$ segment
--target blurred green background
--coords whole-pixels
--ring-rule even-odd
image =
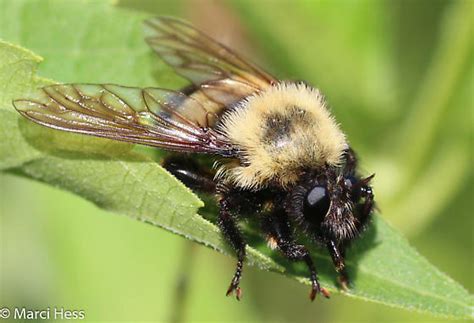
[[[472,292],[473,288],[473,179],[472,166],[473,92],[473,46],[472,27],[474,2],[470,1],[232,1],[124,1],[116,3],[124,9],[183,17],[213,36],[255,60],[281,79],[304,79],[321,89],[352,145],[360,155],[363,170],[376,173],[374,187],[381,214],[407,236],[413,246],[432,263]],[[234,266],[234,260],[155,227],[105,212],[76,196],[11,174],[0,174],[1,222],[1,255],[0,300],[7,305],[22,305],[39,308],[60,304],[66,308],[85,310],[88,319],[102,321],[167,321],[171,320],[200,321],[348,322],[357,321],[437,321],[433,317],[334,295],[330,301],[319,300],[312,304],[307,301],[307,287],[279,275],[247,267],[242,285],[245,294],[242,303],[223,296]],[[187,293],[178,297],[183,282],[187,282]],[[65,81],[60,75],[42,74],[42,76]],[[68,60],[60,62],[67,71]],[[38,51],[47,61],[49,55]]]

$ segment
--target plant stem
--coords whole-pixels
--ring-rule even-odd
[[[455,87],[469,58],[472,40],[472,1],[456,1],[447,11],[441,29],[442,33],[439,41],[439,45],[425,79],[420,88],[418,97],[414,101],[411,112],[401,126],[398,138],[393,151],[402,159],[403,169],[408,169],[407,180],[413,180],[427,157],[434,143],[436,131],[444,113],[448,108],[448,101],[455,91]]]
[[[179,266],[179,270],[176,281],[175,293],[174,296],[173,301],[170,307],[170,323],[179,323],[184,322],[184,316],[187,303],[189,284],[192,265],[194,260],[196,243],[190,241],[186,241],[181,253],[181,257]]]

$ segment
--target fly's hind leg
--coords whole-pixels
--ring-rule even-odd
[[[187,156],[175,155],[171,155],[163,160],[162,166],[187,186],[192,189],[198,191],[205,193],[214,193],[216,189],[216,185],[213,179],[213,175],[211,172],[200,165],[193,159]]]
[[[238,259],[235,272],[226,294],[228,296],[235,292],[237,300],[240,300],[242,292],[239,286],[242,274],[243,266],[245,258],[245,251],[246,243],[236,223],[236,216],[231,211],[231,207],[230,196],[228,192],[228,188],[224,185],[218,185],[217,190],[219,201],[219,214],[218,225],[227,241],[231,244],[237,255]]]
[[[313,301],[318,293],[320,293],[327,298],[330,298],[330,293],[324,288],[320,286],[317,275],[317,272],[308,250],[304,245],[297,244],[292,236],[290,224],[285,213],[281,211],[281,213],[269,215],[264,220],[263,226],[268,235],[270,247],[276,247],[289,259],[293,261],[304,261],[306,264],[310,272],[310,278],[312,286],[310,296],[311,301]]]
[[[226,294],[229,295],[235,292],[236,298],[240,300],[242,292],[239,286],[245,257],[245,248],[246,244],[237,226],[236,217],[230,210],[235,208],[236,204],[246,204],[245,199],[233,196],[229,192],[229,188],[222,184],[216,185],[213,179],[213,174],[199,165],[196,161],[188,157],[179,155],[172,155],[164,160],[162,166],[190,188],[205,193],[216,193],[219,205],[219,210],[218,225],[224,236],[232,246],[236,252],[238,260],[235,273]]]

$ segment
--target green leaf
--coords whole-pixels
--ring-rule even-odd
[[[39,86],[48,84],[47,82],[36,77],[35,74],[37,64],[41,61],[41,58],[23,49],[0,41],[0,117],[2,121],[2,125],[0,128],[0,134],[2,139],[0,142],[0,169],[4,169],[10,167],[19,166],[24,162],[38,157],[41,153],[30,146],[23,137],[19,136],[18,117],[10,108],[12,99],[20,95],[26,94]]]
[[[59,132],[43,128],[21,119],[12,106],[11,100],[31,96],[33,89],[51,82],[34,75],[41,58],[28,51],[4,42],[0,42],[0,125],[0,169],[38,180],[65,189],[93,202],[102,208],[156,225],[225,253],[231,253],[215,225],[197,214],[204,204],[193,193],[158,165],[156,161],[130,145],[107,140]],[[181,83],[162,62],[151,60],[151,54],[141,42],[140,24],[144,16],[138,13],[128,12],[104,5],[91,5],[86,3],[51,1],[47,7],[34,1],[2,2],[0,4],[0,12],[11,14],[0,17],[0,37],[26,45],[47,57],[41,70],[44,75],[68,82],[122,82],[127,85],[142,86],[169,82],[171,88]],[[465,289],[430,264],[411,247],[404,238],[379,217],[375,217],[374,223],[364,235],[348,252],[347,265],[354,286],[347,295],[388,305],[453,318],[472,318],[473,298]],[[305,284],[309,284],[304,266],[287,262],[281,256],[268,250],[257,240],[248,250],[250,263],[263,269],[282,273]],[[336,293],[335,275],[328,253],[315,248],[312,253],[318,267],[322,284]],[[31,23],[19,26],[13,21],[19,13],[28,16]],[[45,42],[37,41],[39,33],[48,31],[55,35]],[[39,17],[58,17],[50,22],[43,21],[39,24]],[[62,69],[63,59],[72,60],[72,64]],[[101,37],[96,35],[100,29]]]

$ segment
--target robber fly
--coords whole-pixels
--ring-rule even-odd
[[[219,208],[217,225],[236,252],[238,260],[234,275],[226,294],[235,294],[238,300],[241,296],[240,281],[246,253],[246,242],[236,222],[241,215],[257,217],[270,248],[277,249],[290,260],[306,262],[312,286],[310,296],[312,301],[319,292],[329,298],[329,292],[320,286],[314,264],[306,247],[296,242],[298,234],[326,246],[339,273],[342,286],[347,288],[348,278],[344,268],[344,252],[349,242],[359,236],[372,214],[374,198],[369,182],[373,176],[361,178],[357,171],[357,159],[344,134],[327,108],[325,100],[319,90],[303,82],[281,81],[241,57],[188,24],[174,18],[158,17],[146,21],[146,41],[157,54],[180,75],[192,83],[181,91],[158,88],[137,88],[108,84],[70,84],[46,86],[32,98],[15,100],[13,105],[25,117],[37,123],[51,128],[161,148],[176,153],[164,161],[165,168],[194,190],[215,194]],[[213,155],[219,161],[217,169],[206,169],[190,157],[189,153]]]

